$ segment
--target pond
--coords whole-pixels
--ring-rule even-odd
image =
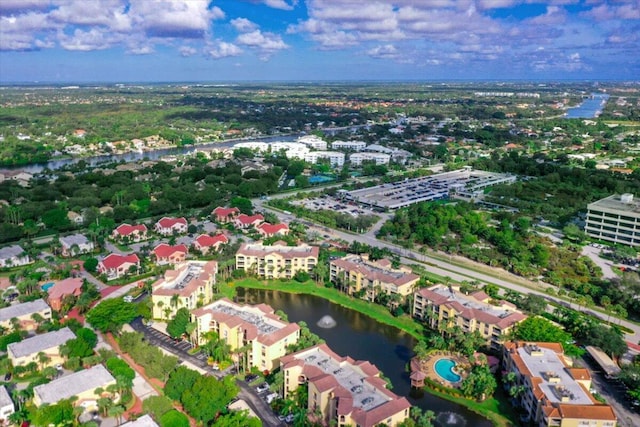
[[[341,356],[349,356],[355,359],[366,360],[376,365],[392,383],[394,393],[408,398],[412,405],[434,411],[438,416],[435,424],[440,427],[460,426],[487,427],[493,426],[488,420],[459,405],[418,390],[411,390],[407,365],[412,355],[412,350],[416,341],[413,337],[393,327],[382,324],[360,313],[335,304],[316,296],[292,294],[282,292],[238,288],[238,302],[252,304],[266,303],[276,310],[281,310],[286,313],[291,322],[305,321],[312,332],[324,339],[331,349]],[[320,320],[328,316],[335,321],[335,327],[326,327]]]

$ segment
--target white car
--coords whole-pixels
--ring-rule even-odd
[[[259,393],[262,393],[267,391],[268,389],[269,391],[269,385],[266,383],[262,383],[264,384],[261,384],[256,387],[256,391]]]
[[[268,404],[272,403],[275,399],[279,397],[278,393],[271,393],[265,397],[265,399]]]
[[[129,295],[127,295],[123,297],[123,300],[128,303],[129,303],[133,302],[133,296]]]

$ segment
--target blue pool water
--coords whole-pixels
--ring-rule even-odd
[[[43,284],[41,287],[42,290],[46,292],[52,287],[54,286],[54,282],[50,282]]]
[[[309,178],[309,183],[313,184],[322,183],[333,181],[336,179],[334,178],[329,176],[321,175],[314,175]]]
[[[459,382],[461,379],[460,375],[456,374],[453,370],[456,364],[453,360],[445,358],[436,361],[434,365],[435,372],[442,378],[447,381],[453,383]]]

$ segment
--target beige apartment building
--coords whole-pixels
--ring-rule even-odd
[[[367,300],[373,301],[376,295],[381,292],[391,295],[398,294],[403,299],[414,291],[414,287],[421,278],[406,267],[393,268],[390,260],[384,258],[373,262],[365,256],[357,255],[350,255],[343,258],[330,261],[330,281],[350,295],[363,293]]]
[[[304,244],[296,246],[288,246],[283,242],[277,242],[272,245],[266,246],[260,243],[244,243],[236,253],[236,269],[241,269],[266,279],[291,278],[299,271],[302,271],[311,273],[318,261],[319,249],[320,248]]]
[[[287,346],[297,343],[301,328],[296,324],[283,321],[274,312],[273,308],[264,304],[253,306],[236,304],[224,298],[207,306],[192,311],[191,321],[196,323],[196,328],[193,334],[193,341],[200,345],[207,342],[207,332],[214,332],[230,346],[232,351],[243,347],[247,348],[247,367],[256,367],[261,370],[273,370],[279,366],[280,358],[286,354]]]
[[[38,300],[17,304],[0,309],[0,327],[9,330],[13,329],[14,322],[17,323],[18,328],[27,331],[35,330],[37,327],[37,321],[33,318],[39,316],[44,320],[51,320],[51,307],[43,300],[38,298]]]
[[[171,319],[181,307],[191,310],[209,303],[213,297],[213,288],[216,282],[217,266],[217,261],[189,261],[178,265],[175,270],[167,270],[162,278],[156,281],[152,286],[153,317],[157,319]]]
[[[382,425],[394,426],[408,418],[411,405],[405,397],[398,396],[386,388],[386,381],[380,377],[380,371],[368,361],[355,360],[349,357],[342,357],[333,352],[326,344],[320,344],[281,358],[280,367],[284,375],[283,397],[288,397],[301,385],[308,383],[308,413],[319,411],[323,425],[370,427]]]
[[[516,324],[528,317],[516,309],[515,305],[503,300],[494,300],[482,290],[468,295],[460,291],[458,286],[448,286],[441,284],[437,284],[428,288],[424,288],[415,292],[412,312],[413,316],[426,322],[433,329],[442,329],[458,326],[464,333],[472,333],[476,331],[487,340],[487,344],[496,349],[500,348],[503,337],[511,331]]]
[[[34,387],[33,392],[34,392],[33,403],[37,408],[45,404],[53,405],[61,400],[77,397],[73,403],[75,407],[81,406],[87,410],[97,410],[97,399],[103,396],[95,393],[96,389],[106,390],[109,385],[116,385],[116,380],[103,365],[96,365],[88,369],[82,370],[62,377],[45,384]],[[109,392],[103,392],[104,397],[111,396]]]
[[[68,341],[76,338],[75,334],[67,327],[62,328],[62,329],[31,337],[19,342],[8,344],[7,351],[10,360],[13,366],[24,366],[32,362],[36,363],[41,369],[45,367],[64,362],[64,358],[60,353],[60,346],[64,344]],[[40,356],[41,354],[45,356],[44,360]]]
[[[541,427],[616,427],[617,418],[611,407],[596,400],[590,392],[592,381],[588,370],[581,368],[573,368],[571,360],[564,355],[562,345],[558,343],[505,342],[503,349],[503,370],[516,373],[516,382],[510,386],[523,386],[525,391],[516,400],[526,413],[529,422]]]

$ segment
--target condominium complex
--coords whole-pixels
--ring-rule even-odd
[[[96,365],[94,367],[76,372],[54,380],[46,384],[36,386],[33,390],[34,396],[33,401],[35,406],[39,407],[45,404],[53,405],[61,400],[76,397],[73,402],[74,406],[81,406],[87,410],[93,410],[97,409],[97,400],[102,396],[96,393],[96,389],[100,389],[104,392],[108,386],[116,384],[116,380],[107,370],[103,365]]]
[[[336,150],[361,151],[365,149],[367,144],[363,141],[335,141],[331,143],[331,149]]]
[[[152,286],[153,318],[168,319],[175,315],[178,309],[183,307],[190,310],[207,304],[212,300],[217,271],[217,261],[189,261],[179,265],[173,270],[166,271],[163,278],[156,281]]]
[[[550,343],[505,342],[503,350],[503,371],[516,373],[516,381],[511,386],[524,386],[524,392],[516,399],[528,416],[528,420],[538,426],[545,427],[549,426],[568,427],[586,426],[595,427],[616,427],[617,418],[610,406],[599,402],[590,394],[591,378],[588,370],[581,368],[573,368],[569,359],[565,357],[561,344]]]
[[[443,329],[458,326],[464,333],[471,333],[476,331],[487,340],[487,344],[494,348],[499,348],[504,335],[509,333],[516,324],[528,317],[516,309],[515,305],[501,300],[494,300],[484,292],[480,291],[468,294],[459,291],[459,286],[446,286],[442,284],[437,284],[428,288],[424,288],[415,292],[412,312],[414,317],[424,320],[434,329]]]
[[[322,159],[328,160],[332,167],[343,167],[345,160],[345,154],[341,152],[333,151],[314,151],[305,153],[304,160],[310,163],[315,164]]]
[[[591,237],[619,244],[634,246],[640,246],[640,200],[635,199],[631,193],[619,195],[613,195],[598,201],[589,204],[588,208],[585,232]]]
[[[349,160],[352,166],[361,166],[365,162],[371,162],[377,165],[386,165],[390,163],[391,157],[389,154],[369,152],[365,153],[354,153],[349,156]]]
[[[71,340],[76,338],[75,334],[67,327],[58,330],[28,338],[20,342],[12,343],[7,346],[7,352],[10,360],[13,366],[24,366],[32,362],[38,364],[41,369],[47,366],[51,366],[65,361],[60,352],[60,346]]]
[[[348,357],[340,357],[325,344],[321,344],[281,358],[280,363],[281,370],[284,374],[284,397],[291,395],[300,384],[308,383],[308,413],[319,411],[323,425],[371,427],[381,425],[394,426],[408,418],[411,405],[405,397],[400,397],[386,389],[386,381],[380,377],[380,371],[368,361],[357,361]]]
[[[297,142],[304,144],[310,148],[316,150],[327,150],[327,142],[315,135],[306,135],[297,139]]]
[[[343,258],[330,261],[330,280],[344,291],[350,295],[361,293],[370,301],[374,299],[377,293],[381,292],[392,295],[397,294],[403,298],[411,294],[420,278],[407,267],[393,268],[391,262],[387,259],[372,261],[365,256],[355,255],[350,255]]]
[[[298,271],[311,272],[318,263],[319,248],[304,244],[296,246],[288,246],[283,242],[277,242],[272,245],[266,246],[260,243],[248,243],[242,244],[236,255],[236,269],[241,269],[267,279],[288,278],[292,278]]]
[[[0,327],[7,329],[12,329],[15,321],[19,329],[28,330],[35,330],[37,327],[36,317],[39,316],[44,320],[51,320],[51,309],[44,300],[38,298],[38,300],[17,304],[0,309]]]
[[[231,347],[232,351],[245,347],[248,367],[256,367],[261,370],[273,370],[279,366],[280,358],[286,354],[287,346],[297,343],[300,335],[299,325],[281,320],[270,306],[263,304],[252,306],[236,304],[224,298],[206,306],[192,311],[191,320],[197,324],[192,336],[195,342],[202,344],[206,342],[206,333],[214,332]]]

